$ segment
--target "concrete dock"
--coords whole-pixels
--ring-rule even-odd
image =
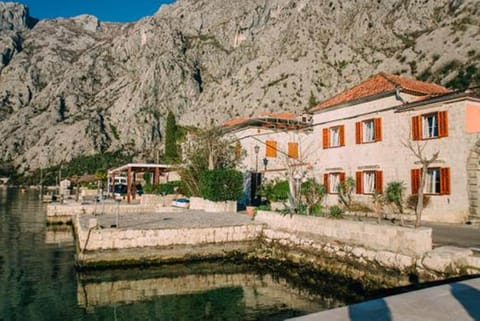
[[[288,320],[295,321],[388,321],[392,320],[413,321],[455,321],[480,320],[480,278],[476,278],[470,280],[433,287],[421,290],[374,300],[326,311]]]

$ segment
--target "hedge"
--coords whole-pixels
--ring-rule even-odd
[[[235,201],[241,198],[243,194],[243,176],[241,172],[233,169],[219,169],[217,170],[212,170],[206,171],[201,175],[200,182],[200,195],[204,198],[215,202],[224,201]]]

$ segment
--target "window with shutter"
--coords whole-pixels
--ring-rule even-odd
[[[329,144],[329,130],[328,128],[324,128],[322,132],[323,134],[323,148],[325,149],[330,147]]]
[[[325,173],[323,176],[323,183],[328,194],[329,188],[329,177],[328,173]]]
[[[346,126],[343,125],[339,126],[339,146],[345,146],[345,127]]]
[[[428,168],[426,177],[425,188],[424,192],[428,194],[440,194],[441,189],[440,168]]]
[[[411,192],[413,195],[417,195],[420,185],[421,174],[421,170],[419,169],[412,169],[411,172]]]
[[[277,142],[272,140],[267,140],[266,143],[266,157],[270,157],[273,158],[277,157]]]
[[[361,144],[362,142],[362,122],[356,122],[355,127],[356,144]]]
[[[294,142],[289,142],[288,145],[288,157],[296,159],[300,158],[299,157],[299,147],[298,143]]]
[[[421,120],[420,116],[416,116],[412,117],[412,138],[414,141],[419,140],[421,140]]]
[[[344,173],[337,172],[333,173],[329,173],[327,178],[328,182],[329,183],[325,186],[328,187],[327,192],[327,193],[334,194],[338,193],[338,188],[339,184],[343,181],[342,178],[342,176],[344,180]]]
[[[382,141],[382,119],[380,118],[376,118],[374,121],[374,127],[375,133],[374,132],[375,142]]]
[[[378,193],[382,194],[383,192],[383,171],[376,171],[375,174],[375,191]]]
[[[362,172],[356,172],[356,193],[358,194],[362,194],[363,192]]]
[[[438,117],[439,133],[439,137],[447,137],[448,135],[448,116],[447,111],[440,111],[442,112],[438,112]]]
[[[440,194],[445,195],[449,195],[450,193],[450,168],[441,168],[440,171],[440,182],[441,180],[440,187]]]
[[[374,142],[375,140],[375,129],[374,120],[372,119],[368,120],[366,120],[362,122],[362,141],[360,142],[365,143]]]

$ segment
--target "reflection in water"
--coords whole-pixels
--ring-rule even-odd
[[[49,226],[46,228],[45,237],[45,243],[48,244],[69,244],[73,245],[74,241],[74,237],[73,232],[71,226],[59,225],[60,226],[52,225],[54,226]]]
[[[221,293],[219,300],[230,306],[233,299],[236,306],[241,308],[245,317],[249,315],[255,315],[262,311],[273,311],[298,314],[303,314],[323,310],[329,305],[322,301],[320,296],[312,295],[306,291],[291,287],[285,279],[275,279],[270,275],[260,275],[253,272],[238,272],[238,267],[233,268],[230,274],[225,271],[225,265],[214,264],[209,267],[214,270],[209,273],[191,274],[174,276],[170,275],[165,275],[164,271],[154,271],[150,270],[149,274],[158,274],[139,279],[117,279],[119,275],[115,275],[112,280],[99,281],[103,271],[93,275],[80,275],[77,290],[77,297],[79,305],[86,307],[96,307],[112,305],[126,304],[145,301],[164,302],[169,305],[179,300],[203,301],[202,297],[216,296]],[[217,310],[207,301],[205,308],[211,311]],[[169,266],[176,271],[179,266]],[[221,267],[223,272],[215,273]]]
[[[313,294],[306,290],[294,287],[285,279],[273,277],[269,274],[259,274],[253,271],[252,267],[217,263],[202,263],[204,264],[168,265],[157,268],[102,271],[78,274],[77,300],[79,305],[91,311],[104,311],[107,307],[115,306],[117,311],[121,310],[129,315],[131,304],[146,306],[146,308],[163,307],[155,313],[161,313],[158,319],[173,320],[257,320],[268,316],[269,320],[278,320],[323,310],[345,304],[340,301],[325,300],[319,295]],[[219,318],[212,318],[213,314]]]

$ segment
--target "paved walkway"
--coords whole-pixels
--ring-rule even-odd
[[[480,320],[480,278],[449,284],[374,300],[296,318],[289,320],[302,321],[391,321],[395,320],[408,321],[455,321]]]
[[[469,225],[461,224],[452,224],[430,223],[426,223],[421,224],[426,227],[432,227],[432,233],[433,243],[434,247],[444,245],[449,245],[461,247],[472,248],[480,251],[480,228]]]
[[[164,229],[187,228],[205,228],[212,227],[235,226],[255,224],[261,224],[251,220],[247,215],[238,213],[208,213],[203,211],[187,210],[175,211],[177,212],[159,213],[131,214],[120,214],[118,221],[119,228],[140,229]],[[106,227],[116,224],[116,214],[103,214],[98,216],[90,215],[84,215],[80,216],[80,222],[83,228],[87,227],[89,218],[96,218],[99,225]]]

